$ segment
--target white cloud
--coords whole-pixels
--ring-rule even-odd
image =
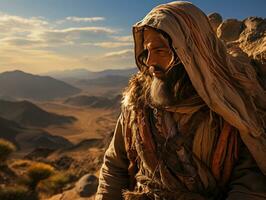
[[[82,31],[87,32],[100,33],[104,33],[111,34],[116,33],[116,31],[112,29],[104,27],[73,27],[75,28],[70,28],[58,30],[54,29],[56,30],[50,30],[50,32],[65,33],[82,32]]]
[[[24,49],[14,48],[10,47],[0,48],[0,71],[4,71],[16,69],[22,70],[24,71],[37,73],[49,71],[56,69],[70,69],[76,66],[80,66],[81,64],[78,58],[57,54],[59,53],[48,51],[42,50]]]
[[[7,42],[11,45],[20,44],[24,44],[25,45],[39,42],[48,43],[47,45],[72,44],[79,40],[84,42],[88,42],[90,40],[97,41],[97,38],[102,39],[106,39],[107,36],[117,33],[117,31],[111,28],[105,27],[88,26],[82,27],[72,27],[61,29],[56,29],[55,27],[56,25],[51,22],[46,21],[43,17],[32,17],[28,18],[0,13],[0,38],[5,39],[5,42]],[[90,21],[101,20],[101,17],[85,18],[69,17],[69,20],[85,20]]]
[[[124,43],[126,42],[101,42],[97,43],[85,43],[81,45],[87,45],[100,47],[105,48],[112,48],[127,47],[132,46],[133,44],[128,42]]]
[[[0,24],[14,25],[18,25],[22,27],[31,27],[33,26],[38,27],[49,24],[48,23],[48,22],[43,19],[45,18],[40,17],[36,17],[26,18],[18,16],[5,14],[1,13],[0,14]]]
[[[112,52],[109,52],[104,55],[104,57],[110,59],[125,58],[131,57],[134,53],[133,49],[126,49],[124,50]]]
[[[133,44],[133,36],[131,35],[127,36],[113,36],[112,38],[117,41],[124,42],[132,42]]]
[[[1,44],[7,46],[13,46],[24,47],[28,47],[30,48],[36,46],[40,46],[38,47],[43,46],[41,47],[46,46],[44,42],[41,40],[32,39],[20,37],[7,37],[5,38],[0,40]]]
[[[68,16],[70,17],[66,17],[66,20],[70,21],[79,22],[91,22],[102,21],[106,19],[103,17],[82,17]]]
[[[102,67],[102,69],[111,67],[113,68],[131,66],[134,62],[133,48],[131,49],[133,42],[132,36],[118,36],[120,30],[105,26],[92,26],[70,27],[65,24],[62,26],[56,24],[56,21],[50,21],[40,17],[24,17],[0,13],[0,71],[14,69],[18,69],[35,72],[42,72],[57,69],[70,69],[76,67],[90,67],[94,68]],[[69,17],[67,21],[80,22],[105,20],[98,18],[87,18]],[[106,53],[106,49],[117,48],[121,51],[113,51]],[[123,50],[119,49],[127,48]]]
[[[10,37],[11,36],[26,36],[36,31],[38,32],[39,31],[47,29],[49,27],[49,23],[45,20],[43,18],[37,17],[26,18],[18,16],[0,13],[0,31],[1,29],[0,36],[2,36],[2,37],[6,36]]]
[[[100,39],[106,39],[108,35],[112,35],[112,34],[116,33],[116,31],[110,28],[102,27],[71,27],[73,28],[61,29],[53,29],[47,30],[41,33],[40,32],[39,38],[48,42],[57,44],[60,43],[64,44],[67,43],[72,44],[76,42],[81,43],[85,41],[96,41]]]
[[[123,49],[125,50],[118,51],[114,51],[108,52],[101,56],[95,56],[89,55],[82,58],[81,62],[85,63],[82,65],[84,66],[86,65],[93,66],[94,69],[98,70],[114,68],[118,68],[123,69],[123,68],[135,66],[134,52],[133,49]]]

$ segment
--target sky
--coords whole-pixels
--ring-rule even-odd
[[[133,39],[131,33],[131,29],[132,25],[141,20],[151,9],[157,5],[169,2],[165,0],[0,0],[0,72],[15,70],[20,70],[31,73],[39,74],[52,71],[71,70],[80,68],[84,68],[93,71],[98,71],[106,69],[121,69],[135,66],[133,47]],[[266,0],[191,0],[191,2],[197,6],[207,14],[214,12],[220,13],[224,19],[235,18],[242,20],[249,16],[257,16],[266,18]]]

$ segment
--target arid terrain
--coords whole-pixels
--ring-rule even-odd
[[[119,110],[110,109],[106,108],[90,108],[68,105],[61,103],[53,103],[47,102],[49,103],[39,103],[38,105],[50,112],[56,113],[62,115],[69,115],[73,116],[78,120],[73,123],[68,125],[56,126],[50,126],[44,129],[56,135],[63,136],[74,144],[80,142],[85,139],[98,138],[102,138],[109,134],[110,132],[114,130],[116,120],[119,114]]]

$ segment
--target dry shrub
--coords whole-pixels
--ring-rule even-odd
[[[40,181],[45,179],[54,174],[55,170],[53,167],[47,164],[43,163],[35,163],[31,165],[27,171],[27,175],[29,179],[29,183],[28,183],[30,188],[34,190],[36,190],[35,189],[37,185]]]
[[[13,186],[1,187],[0,190],[0,199],[3,200],[38,200],[38,195],[35,193],[30,191],[26,188],[21,186],[15,185],[17,186]]]
[[[7,160],[11,153],[15,151],[16,149],[15,145],[12,143],[6,140],[2,139],[0,139],[0,164],[6,163],[4,162]]]
[[[63,190],[63,188],[73,181],[74,177],[72,174],[65,172],[61,172],[57,173],[44,180],[40,181],[37,187],[37,190],[48,195],[52,195],[57,193],[61,193]]]

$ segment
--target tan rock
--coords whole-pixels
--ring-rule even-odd
[[[79,179],[75,185],[75,187],[69,190],[62,192],[64,193],[58,194],[53,196],[46,200],[93,200],[97,189],[98,183],[98,178],[95,176],[91,174],[87,174],[85,175]]]
[[[266,64],[266,19],[264,19],[256,17],[250,17],[246,19],[245,18],[244,23],[246,27],[243,32],[242,32],[238,41],[239,43],[239,47],[252,58],[258,60],[263,64]]]
[[[217,29],[222,22],[223,21],[222,16],[218,13],[210,13],[208,16],[208,18],[212,27],[215,33],[217,30]]]
[[[244,24],[243,22],[236,19],[227,19],[222,24],[221,23],[217,29],[217,36],[224,41],[227,42],[238,40],[241,32],[242,32],[244,28]]]

